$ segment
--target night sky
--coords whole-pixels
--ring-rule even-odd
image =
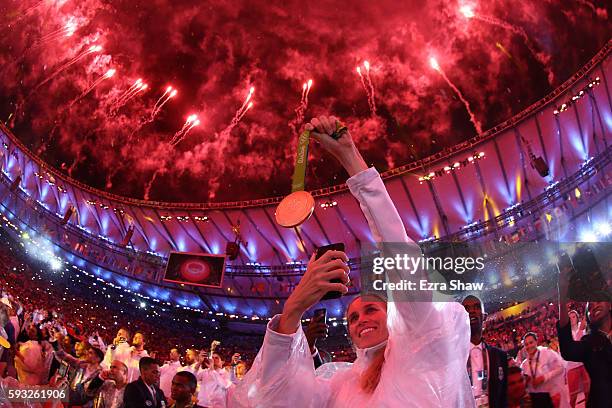
[[[11,126],[17,136],[48,163],[92,186],[130,197],[183,202],[230,201],[288,194],[301,112],[306,106],[299,107],[305,81],[313,80],[304,117],[333,113],[347,123],[366,159],[381,171],[413,161],[476,135],[475,123],[485,130],[519,112],[561,84],[600,49],[610,38],[609,10],[603,9],[605,2],[575,1],[390,1],[201,1],[0,0],[0,119]],[[342,183],[347,176],[315,146],[311,149],[307,189]],[[174,136],[192,113],[201,121],[182,138]],[[154,106],[170,85],[178,92],[152,117]],[[472,122],[464,104],[445,80],[444,75],[458,88],[475,116]],[[131,88],[137,93],[121,107],[118,98]],[[238,112],[253,86],[250,110]],[[441,71],[432,68],[430,58],[435,57]],[[140,77],[146,89],[132,87]],[[244,113],[239,122],[232,118],[238,113]],[[103,49],[88,52],[95,44]]]

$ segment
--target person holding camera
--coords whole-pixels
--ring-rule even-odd
[[[578,340],[573,338],[568,309],[570,282],[571,266],[566,264],[559,267],[560,274],[558,283],[559,299],[559,319],[557,323],[557,330],[561,355],[565,360],[583,363],[590,378],[590,388],[586,408],[612,408],[612,400],[610,396],[612,391],[612,303],[606,299],[610,299],[610,287],[608,286],[602,288],[600,293],[590,294],[593,301],[589,301],[586,306],[587,324],[588,328],[587,333]]]
[[[85,394],[88,399],[93,402],[92,408],[124,408],[123,399],[124,393],[127,383],[127,378],[128,368],[123,362],[116,360],[110,364],[110,369],[101,371],[98,375],[85,384]]]
[[[130,334],[127,329],[122,327],[118,331],[113,341],[112,345],[108,346],[106,352],[105,357],[102,364],[103,368],[108,369],[113,361],[119,361],[123,363],[127,366],[131,358],[132,352],[131,347],[128,341]]]
[[[296,408],[333,407],[475,407],[466,367],[469,351],[470,333],[468,315],[464,308],[456,302],[409,301],[401,291],[387,294],[391,302],[378,295],[356,296],[348,305],[346,312],[350,340],[356,349],[357,359],[353,364],[341,363],[325,363],[315,371],[311,354],[301,324],[302,315],[317,303],[330,291],[348,293],[348,258],[344,252],[329,250],[317,259],[313,255],[300,282],[284,304],[283,311],[269,322],[262,347],[245,379],[231,390],[228,400],[231,407],[273,407],[288,406]],[[416,257],[422,254],[407,235],[403,223],[377,171],[367,166],[346,128],[337,135],[337,118],[322,116],[312,120],[306,127],[312,137],[341,163],[350,176],[346,184],[359,203],[376,242],[413,244]],[[396,270],[387,272],[387,280],[394,282],[414,277],[402,275],[409,272]]]
[[[198,404],[205,406],[213,406],[215,400],[225,400],[227,390],[232,384],[230,377],[230,373],[223,368],[224,363],[221,355],[217,352],[212,352],[212,359],[205,353],[200,355],[201,367],[196,375],[197,381],[199,386],[197,396]]]
[[[145,338],[144,334],[140,332],[136,332],[133,338],[131,346],[129,360],[125,363],[128,367],[128,382],[134,381],[138,378],[139,374],[139,361],[144,357],[149,357],[148,351],[144,349],[145,343]]]
[[[325,321],[325,315],[321,314],[319,315],[315,314],[312,318],[304,331],[307,341],[314,363],[316,369],[326,362],[320,352],[316,345],[317,340],[327,337],[328,331],[328,326]]]

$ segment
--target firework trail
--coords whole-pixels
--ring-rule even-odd
[[[92,45],[87,49],[78,54],[70,60],[62,65],[56,70],[48,77],[36,86],[30,94],[30,96],[43,86],[56,77],[61,73],[85,57],[93,53],[100,52],[102,49],[102,47],[98,45]]]
[[[144,196],[144,200],[149,200],[150,194],[151,189],[157,177],[160,173],[164,173],[166,171],[165,164],[164,162],[164,165],[156,170],[155,171],[150,179],[145,186]]]
[[[106,183],[105,185],[107,189],[111,189],[113,186],[112,180],[116,175],[119,171],[120,167],[119,166],[115,166],[107,173],[106,178]]]
[[[307,109],[309,101],[308,99],[309,93],[313,83],[313,79],[309,79],[306,85],[307,85],[304,97],[304,111]]]
[[[469,19],[473,18],[480,21],[503,28],[521,37],[525,45],[534,58],[540,63],[547,74],[548,84],[552,84],[554,80],[554,74],[551,69],[549,63],[550,58],[543,53],[538,52],[535,48],[533,43],[523,28],[510,23],[495,17],[478,14],[468,5],[460,6],[460,11],[465,17]]]
[[[56,77],[61,73],[85,57],[93,53],[102,51],[102,47],[98,45],[91,45],[88,49],[81,52],[67,62],[62,65],[45,79],[34,88],[23,100],[16,104],[15,113],[11,120],[9,126],[13,128],[17,119],[21,116],[21,112],[23,107],[29,98],[34,94],[43,86],[52,80]]]
[[[133,85],[115,99],[111,104],[110,111],[110,115],[114,116],[120,108],[124,106],[132,99],[142,92],[144,92],[148,89],[148,85],[142,82],[140,78],[135,81]]]
[[[175,133],[173,137],[170,142],[170,146],[175,146],[179,144],[186,135],[195,127],[200,126],[200,121],[195,113],[187,117],[186,121],[181,129]]]
[[[247,96],[243,104],[237,111],[235,115],[228,126],[221,132],[221,135],[229,135],[235,126],[237,126],[240,121],[251,107],[252,109],[253,103],[251,99],[255,89],[254,87],[251,87]]]
[[[57,39],[64,37],[64,38],[71,37],[79,26],[77,24],[72,17],[63,27],[48,34],[42,37],[41,38],[25,48],[21,54],[21,55],[5,65],[0,71],[4,75],[5,70],[12,66],[20,64],[24,60],[26,56],[30,51]]]
[[[156,102],[153,107],[149,116],[141,119],[137,126],[133,129],[129,136],[128,135],[127,141],[130,142],[135,134],[147,124],[152,123],[160,112],[162,108],[170,99],[174,98],[177,94],[177,90],[172,87],[173,86],[168,86],[160,98]]]
[[[15,17],[14,23],[18,22],[22,19],[30,15],[39,8],[45,3],[45,0],[40,0],[35,4],[26,9],[20,13]]]
[[[77,156],[70,167],[68,168],[67,172],[70,177],[72,177],[72,174],[77,165],[81,163],[85,158],[82,154],[82,149],[79,149],[77,155]]]
[[[296,116],[293,120],[288,123],[291,129],[293,134],[297,134],[299,129],[303,123],[305,111],[307,110],[308,104],[308,96],[313,83],[313,79],[309,79],[306,83],[303,83],[301,97],[300,102],[294,111]]]
[[[454,85],[446,75],[439,65],[437,61],[434,57],[430,57],[430,63],[431,67],[439,73],[456,94],[464,105],[470,117],[470,120],[474,126],[476,130],[478,135],[482,134],[482,128],[480,122],[476,118],[470,107],[469,102],[465,98],[458,88]]]
[[[63,27],[43,36],[38,40],[34,43],[32,47],[40,46],[60,38],[65,37],[71,37],[77,30],[78,26],[74,19],[70,19]]]
[[[109,78],[113,77],[117,70],[113,69],[109,69],[108,71],[97,79],[87,88],[76,98],[69,104],[69,108],[70,108],[88,94],[97,86],[105,80]]]
[[[366,82],[369,88],[369,98],[370,98],[369,102],[370,108],[372,112],[373,115],[376,115],[375,92],[373,84],[371,79],[370,72],[370,65],[368,61],[364,61],[364,66],[366,70],[365,77]]]
[[[152,122],[159,113],[164,105],[172,98],[176,96],[177,90],[172,88],[172,86],[168,86],[165,91],[162,95],[156,102],[154,106],[148,122],[145,123]]]
[[[365,75],[360,66],[357,67],[356,70],[360,78],[361,83],[366,93],[368,100],[368,104],[372,115],[376,115],[376,107],[374,99],[374,91],[370,76],[369,71],[370,66],[368,61],[364,61]]]

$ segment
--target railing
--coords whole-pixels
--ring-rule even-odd
[[[494,218],[471,226],[448,236],[426,242],[425,246],[434,245],[441,242],[466,242],[478,240],[490,234],[509,228],[511,219],[513,225],[518,225],[542,214],[581,185],[601,173],[612,161],[612,145],[604,151],[586,163],[575,173],[551,187],[531,200],[503,212]],[[146,282],[160,284],[159,275],[165,265],[165,258],[133,250],[100,239],[70,224],[62,225],[61,218],[34,200],[29,199],[26,193],[20,189],[10,191],[11,181],[2,173],[0,181],[8,192],[15,195],[18,200],[40,220],[44,220],[46,226],[53,225],[56,235],[68,233],[74,238],[66,242],[55,242],[66,251],[74,253],[74,243],[83,242],[129,260],[130,264],[137,263],[155,271],[156,280],[144,280],[133,274],[126,274],[108,265],[100,264],[99,259],[93,259],[82,252],[77,255],[91,262],[121,275]],[[289,265],[227,265],[226,274],[227,278],[240,277],[289,277],[302,275],[306,268],[306,264],[293,264]],[[361,260],[358,258],[351,258],[349,265],[353,270],[358,270]],[[26,220],[19,220],[26,224]]]
[[[451,156],[463,151],[473,149],[478,145],[497,136],[506,130],[518,124],[546,106],[563,94],[584,77],[607,58],[612,47],[611,39],[592,59],[570,78],[552,92],[521,112],[484,133],[429,157],[382,173],[383,180],[411,172],[422,171],[433,164],[447,159]],[[27,148],[10,130],[0,123],[0,129],[10,140],[15,145],[42,169],[62,181],[72,185],[95,196],[115,202],[119,204],[153,208],[163,210],[218,210],[264,206],[278,203],[284,197],[279,197],[231,202],[213,203],[179,203],[148,201],[120,196],[91,187],[60,172],[47,164]],[[346,184],[342,184],[312,191],[313,196],[322,197],[347,190]]]

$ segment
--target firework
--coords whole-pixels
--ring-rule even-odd
[[[119,109],[127,104],[131,100],[148,89],[148,84],[144,83],[141,78],[139,78],[125,91],[114,100],[111,104],[110,110],[111,116],[115,115]]]
[[[52,32],[47,34],[39,39],[33,46],[39,46],[63,37],[71,37],[75,32],[78,27],[77,23],[71,18],[63,27]]]
[[[554,80],[554,74],[551,69],[549,63],[550,58],[543,53],[537,51],[534,46],[533,42],[523,28],[498,18],[481,14],[475,12],[471,6],[467,5],[462,5],[459,10],[463,16],[469,19],[475,19],[507,30],[521,37],[525,45],[533,57],[540,63],[547,74],[547,78],[550,84],[552,84]]]
[[[98,45],[92,45],[87,49],[81,52],[71,59],[63,64],[45,79],[30,91],[26,97],[23,100],[16,104],[15,113],[10,121],[9,126],[14,127],[14,125],[17,120],[22,114],[22,110],[28,99],[32,97],[40,88],[52,80],[65,70],[72,66],[85,57],[91,54],[102,51],[102,47]]]
[[[482,128],[480,122],[476,118],[470,107],[469,102],[465,98],[458,88],[452,83],[445,73],[441,68],[438,62],[435,57],[431,57],[429,61],[431,67],[439,73],[446,82],[453,90],[464,105],[470,117],[470,120],[474,126],[478,135],[482,134]]]
[[[196,114],[192,114],[187,117],[186,121],[181,129],[175,133],[173,137],[170,142],[170,146],[175,146],[179,144],[186,135],[195,127],[199,126],[201,122]]]
[[[370,63],[366,60],[363,64],[365,71],[364,73],[359,65],[356,70],[360,78],[361,83],[366,93],[368,100],[368,104],[372,115],[376,115],[376,107],[374,93],[374,88],[371,80],[370,73]]]
[[[305,111],[307,110],[308,104],[308,96],[313,83],[313,79],[309,79],[307,82],[303,83],[301,97],[300,102],[294,111],[296,115],[294,119],[289,122],[289,126],[291,129],[293,134],[298,134],[298,128],[302,125],[304,118]]]
[[[149,122],[153,121],[157,115],[158,115],[162,108],[169,100],[177,95],[177,90],[172,87],[173,86],[168,86],[165,91],[162,95],[156,102],[154,106],[150,117]]]
[[[313,79],[309,79],[307,83],[306,92],[305,91],[304,102],[304,109],[305,111],[308,105],[308,99],[309,93],[313,83]]]
[[[158,175],[164,171],[165,171],[165,167],[163,168],[156,169],[152,176],[150,180],[146,183],[144,193],[144,200],[149,200],[150,193],[152,186],[156,179]]]
[[[254,93],[255,89],[254,87],[250,87],[248,94],[240,108],[236,112],[233,118],[230,123],[221,133],[223,135],[229,135],[235,126],[237,126],[240,121],[244,116],[247,112],[247,111],[251,109],[253,105],[251,99]]]
[[[32,94],[56,77],[61,73],[78,62],[79,61],[89,55],[95,53],[102,51],[102,47],[98,45],[92,45],[87,49],[81,52],[67,62],[63,64],[48,77],[36,86],[30,95]]]
[[[14,23],[18,22],[22,19],[30,15],[39,8],[44,5],[45,1],[46,0],[41,0],[29,7],[24,10],[15,17]]]
[[[69,104],[69,107],[71,107],[92,91],[93,89],[105,80],[109,78],[113,77],[117,70],[113,69],[109,69],[108,71],[97,79],[87,88],[76,98]]]
[[[161,110],[166,103],[177,95],[178,91],[171,86],[168,86],[165,90],[163,94],[158,99],[151,110],[151,114],[147,117],[142,118],[135,128],[131,132],[127,139],[129,143],[135,134],[145,125],[153,122],[161,111]]]

